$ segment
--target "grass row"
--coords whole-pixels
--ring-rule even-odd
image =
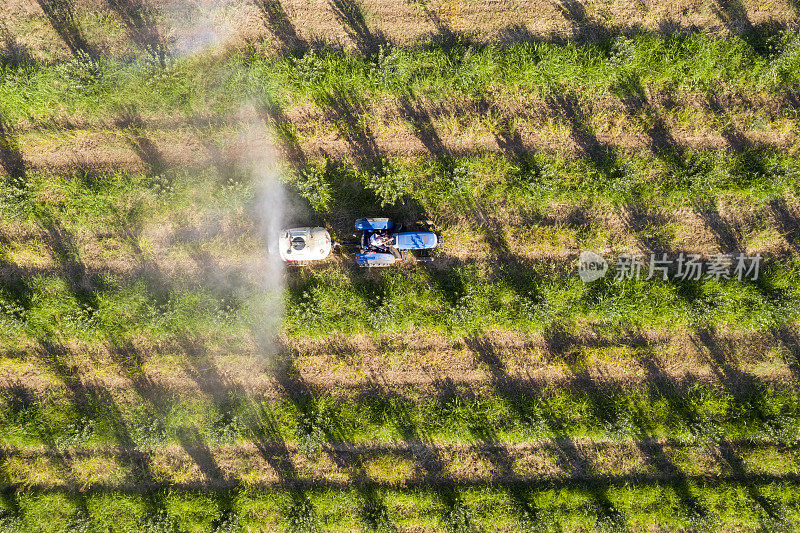
[[[722,329],[744,332],[782,327],[797,320],[800,307],[797,278],[800,274],[796,261],[765,266],[757,282],[732,280],[670,281],[643,280],[603,281],[585,285],[574,273],[572,262],[536,264],[502,264],[494,268],[478,264],[463,264],[444,270],[412,268],[381,273],[377,279],[370,274],[347,267],[326,266],[296,275],[285,292],[285,330],[292,335],[319,336],[335,334],[429,331],[456,337],[496,328],[546,334],[549,330],[563,330],[568,334],[592,330],[603,335],[657,329],[667,332]],[[37,338],[78,340],[98,345],[141,336],[156,342],[175,336],[231,338],[231,332],[249,335],[249,325],[260,321],[257,297],[242,295],[236,287],[213,286],[210,281],[199,289],[189,277],[164,290],[157,279],[106,273],[94,278],[91,292],[85,292],[60,275],[38,274],[28,278],[22,277],[3,288],[1,301],[5,346],[28,345]]]
[[[62,448],[73,446],[138,446],[149,448],[181,443],[187,428],[195,428],[199,441],[218,446],[260,440],[296,442],[309,451],[327,442],[401,442],[407,440],[470,442],[520,442],[550,438],[629,439],[671,438],[690,443],[710,443],[718,440],[763,439],[791,444],[796,442],[800,418],[800,401],[797,392],[785,386],[766,384],[742,372],[740,382],[726,382],[727,388],[702,384],[674,385],[654,381],[645,388],[629,388],[586,382],[586,390],[569,390],[504,379],[495,384],[498,390],[486,395],[455,387],[442,389],[438,398],[424,395],[419,398],[377,394],[347,401],[328,393],[276,400],[249,398],[225,389],[210,399],[185,396],[146,387],[144,378],[133,376],[135,393],[122,393],[71,381],[68,395],[58,389],[36,392],[20,386],[3,390],[0,396],[0,444],[16,447],[47,446]],[[725,367],[723,371],[736,375],[736,371]]]
[[[795,257],[766,258],[759,281],[634,281],[581,283],[567,259],[532,261],[513,248],[525,250],[552,239],[602,251],[611,240],[611,230],[589,222],[576,229],[558,224],[531,234],[507,234],[504,225],[487,229],[471,219],[473,211],[503,203],[492,216],[524,216],[529,196],[516,193],[503,157],[490,156],[460,160],[454,168],[469,181],[457,192],[437,163],[418,175],[396,206],[383,211],[402,218],[416,201],[425,211],[441,213],[448,239],[458,248],[460,241],[482,243],[486,260],[454,260],[445,245],[442,252],[447,267],[395,269],[373,274],[333,263],[291,274],[285,295],[286,331],[306,335],[423,328],[459,334],[495,327],[541,332],[553,326],[580,329],[587,323],[610,331],[636,328],[691,329],[708,326],[748,330],[782,326],[798,319],[798,266]],[[21,189],[7,183],[1,209],[22,230],[41,237],[0,245],[5,279],[0,295],[6,344],[46,337],[100,342],[141,335],[158,340],[183,331],[195,331],[208,338],[232,329],[245,332],[257,306],[247,290],[247,280],[220,284],[215,267],[206,280],[188,272],[168,278],[149,265],[157,255],[182,263],[206,256],[239,260],[258,255],[259,241],[248,221],[256,186],[246,181],[219,182],[216,174],[185,171],[169,175],[87,172],[56,176],[31,173]],[[320,210],[303,221],[347,220],[380,211],[380,201],[361,182],[350,165],[305,173],[317,180],[310,196],[329,194],[330,214]],[[720,194],[705,208],[714,213],[721,198],[744,209],[763,209],[766,201],[795,194],[792,171],[774,175],[775,182],[753,178],[755,187],[773,187],[765,198],[759,190]],[[676,226],[652,219],[631,231],[645,242],[670,249]],[[176,231],[197,231],[201,236],[174,240],[166,251],[149,242],[142,232],[158,219]],[[741,236],[740,247],[779,234],[785,228],[771,228],[763,221]],[[93,265],[118,262],[137,265],[127,273]],[[562,179],[578,179],[580,168],[557,178],[552,190],[567,189]],[[601,213],[609,205],[599,200],[594,204],[578,204],[580,209]],[[214,229],[221,215],[234,230],[223,234]],[[547,217],[547,203],[528,216]],[[101,241],[80,241],[85,235],[105,235]],[[733,226],[715,231],[735,235],[739,230]],[[407,173],[425,169],[411,165]],[[87,259],[84,246],[94,249]]]
[[[80,495],[21,491],[5,498],[6,514],[0,519],[5,531],[48,532],[202,532],[225,533],[243,531],[395,531],[408,528],[439,531],[647,531],[653,529],[709,531],[728,530],[746,531],[787,530],[800,518],[798,485],[780,482],[756,484],[677,482],[652,485],[627,484],[598,487],[577,485],[552,487],[487,487],[408,490],[311,490],[303,492],[243,490],[231,491],[196,491],[176,489],[137,495],[114,492],[102,492]]]
[[[190,115],[209,111],[227,115],[252,98],[266,95],[291,105],[320,103],[320,97],[347,87],[360,102],[391,94],[399,96],[411,93],[437,103],[497,94],[508,98],[573,93],[581,100],[614,95],[613,88],[626,80],[636,79],[646,91],[715,91],[723,87],[743,93],[780,94],[797,85],[800,68],[800,49],[797,32],[790,30],[766,36],[762,47],[741,37],[716,38],[699,33],[662,37],[643,34],[632,38],[619,37],[591,45],[527,43],[504,47],[467,44],[426,49],[389,48],[369,57],[326,51],[270,59],[252,48],[236,52],[220,60],[206,57],[177,61],[164,70],[148,63],[125,64],[83,56],[55,65],[24,65],[4,67],[0,76],[0,115],[10,122],[62,115],[75,118],[111,115],[131,105],[145,112],[181,111]]]

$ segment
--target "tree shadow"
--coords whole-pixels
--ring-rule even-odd
[[[437,132],[432,119],[429,113],[411,93],[403,93],[398,100],[400,113],[403,117],[411,126],[414,134],[433,157],[439,157],[448,153],[448,151]]]
[[[469,42],[469,37],[459,32],[454,31],[449,23],[441,17],[436,9],[431,6],[429,0],[414,0],[414,5],[420,8],[428,21],[434,26],[436,33],[431,40],[431,46],[448,48],[456,45],[460,43],[465,43]]]
[[[727,391],[731,393],[737,405],[737,409],[747,413],[762,425],[771,419],[767,386],[756,377],[741,370],[735,361],[730,360],[731,349],[718,339],[714,330],[708,327],[697,328],[692,339],[699,347],[704,347],[708,353],[708,359],[713,371]],[[747,475],[743,462],[728,441],[719,440],[716,445],[717,456],[720,463],[732,471],[733,476],[745,479]],[[770,520],[784,521],[781,514],[761,493],[757,487],[751,483],[745,483],[748,494],[767,514]]]
[[[570,21],[577,23],[585,21],[587,17],[585,8],[581,2],[577,0],[555,0],[551,3],[556,7],[564,18]]]
[[[70,351],[62,343],[40,340],[39,356],[48,368],[66,387],[70,401],[80,416],[99,423],[108,428],[116,443],[116,448],[112,450],[113,457],[125,471],[125,478],[128,483],[147,488],[159,485],[152,468],[150,455],[140,450],[130,431],[129,425],[121,411],[112,393],[108,390],[95,383],[87,383],[82,379],[79,367],[69,362]],[[69,452],[60,450],[52,437],[39,430],[40,438],[46,445],[49,451],[61,464],[64,471],[71,471],[72,458]],[[162,498],[157,494],[147,494],[144,500],[148,515],[162,513],[165,508]],[[89,515],[83,491],[77,493],[77,500],[80,506],[80,513],[85,516]],[[74,477],[67,477],[64,482],[67,486],[72,488],[82,486]]]
[[[359,96],[344,87],[334,87],[318,92],[314,98],[339,135],[348,145],[353,164],[351,169],[346,160],[339,160],[322,151],[325,161],[323,178],[326,183],[334,184],[331,220],[334,229],[345,235],[353,232],[352,220],[366,216],[390,216],[397,222],[408,224],[427,219],[427,215],[419,202],[410,196],[405,180],[379,145],[366,119],[367,111]],[[292,129],[285,118],[278,112],[272,111],[268,113],[272,123],[288,125],[282,127],[286,152],[294,159],[296,168],[306,163],[306,158],[296,141]],[[316,172],[320,171],[322,167],[317,167]]]
[[[17,40],[16,36],[10,32],[5,24],[0,21],[0,66],[15,68],[25,65],[34,63],[34,60],[28,48]]]
[[[180,427],[177,432],[177,438],[183,448],[198,466],[204,477],[207,483],[212,484],[220,482],[225,482],[229,483],[232,481],[220,467],[217,463],[216,459],[204,439],[200,434],[196,427]]]
[[[294,519],[309,526],[316,527],[316,513],[310,500],[308,491],[302,485],[300,473],[292,458],[292,454],[281,435],[277,418],[263,402],[256,402],[251,399],[251,403],[253,415],[248,421],[249,429],[254,440],[256,448],[261,456],[273,470],[279,478],[279,486],[290,492],[291,507],[284,512],[290,520]]]
[[[794,208],[789,207],[784,198],[776,198],[769,201],[769,208],[778,230],[781,235],[790,247],[796,253],[800,253],[800,217]]]
[[[219,186],[228,186],[245,182],[248,178],[248,171],[238,162],[224,149],[219,147],[218,143],[214,141],[217,130],[210,124],[203,124],[198,121],[193,126],[196,137],[208,154],[212,165],[214,166],[218,180]]]
[[[389,517],[385,501],[368,474],[366,466],[361,455],[354,452],[347,444],[352,439],[341,420],[335,412],[326,411],[322,413],[315,400],[316,394],[304,380],[295,365],[291,352],[283,349],[270,367],[271,374],[278,384],[284,396],[291,400],[300,413],[300,417],[298,429],[312,440],[310,450],[312,455],[324,444],[317,439],[323,439],[325,444],[324,449],[335,465],[349,476],[352,485],[358,493],[361,500],[360,512],[362,523],[375,530],[396,530]]]
[[[641,202],[631,201],[618,209],[619,216],[625,226],[627,231],[634,236],[641,247],[653,253],[670,254],[674,253],[671,243],[671,235],[666,234],[663,229],[670,221],[669,216],[664,213],[642,206]]]
[[[318,92],[315,96],[315,101],[325,112],[327,121],[334,124],[339,135],[346,141],[355,157],[357,165],[365,170],[381,166],[384,160],[371,128],[361,119],[367,113],[363,105],[356,95],[339,87],[335,87]]]
[[[729,469],[733,476],[737,477],[746,478],[748,474],[743,461],[731,443],[727,441],[722,441],[716,446],[716,450],[718,461]],[[744,483],[748,495],[755,503],[759,505],[767,515],[769,520],[783,523],[785,521],[782,510],[769,501],[761,492],[757,486],[751,483]]]
[[[712,9],[714,13],[731,34],[738,36],[751,46],[755,52],[763,57],[770,57],[774,52],[771,48],[771,37],[783,29],[781,24],[771,20],[763,23],[754,24],[748,15],[747,10],[742,0],[715,0]]]
[[[158,423],[166,418],[173,405],[173,393],[152,378],[145,369],[146,358],[140,349],[129,340],[119,339],[111,339],[107,346],[112,360],[123,372],[132,385],[135,392],[148,408],[153,419]],[[205,479],[205,483],[212,486],[221,484],[236,485],[239,481],[226,474],[219,465],[204,438],[195,426],[185,425],[177,428],[176,437],[182,448],[198,467]],[[163,502],[154,494],[149,501],[149,514],[156,514],[163,511]],[[138,475],[149,481],[153,476],[147,464],[139,464],[134,463]],[[222,510],[224,515],[230,514],[232,504],[228,498],[222,498]],[[133,439],[126,435],[125,439],[133,445]]]
[[[516,24],[511,24],[498,31],[498,41],[506,45],[522,42],[525,43],[533,43],[541,40],[529,30],[527,26],[518,23]]]
[[[158,28],[155,8],[146,0],[105,0],[126,28],[130,39],[138,46],[148,53],[162,68],[166,67],[166,63],[169,53],[165,42]]]
[[[39,218],[44,231],[43,240],[54,254],[54,258],[60,266],[62,276],[68,284],[71,293],[81,308],[92,315],[98,310],[99,304],[97,292],[106,286],[101,273],[88,269],[81,259],[75,235],[63,226],[59,220],[49,215],[45,214]]]
[[[710,516],[710,512],[697,496],[693,494],[686,475],[675,463],[666,452],[663,444],[656,440],[636,440],[637,446],[647,462],[660,474],[670,479],[669,487],[675,492],[681,507],[689,518],[702,520]]]
[[[601,175],[611,183],[623,175],[623,171],[611,147],[599,140],[589,124],[589,118],[573,93],[560,91],[557,95],[552,92],[546,98],[546,103],[553,113],[565,118],[570,128],[570,135],[578,148],[581,155],[588,160]]]
[[[768,162],[769,148],[759,143],[751,141],[744,133],[739,130],[731,119],[717,92],[713,90],[706,93],[705,104],[706,108],[719,117],[720,122],[718,126],[721,135],[733,152],[730,162],[730,174],[737,181],[737,185],[748,186],[762,181],[773,173]]]
[[[93,421],[105,421],[111,423],[115,433],[124,433],[124,422],[120,426],[121,419],[115,419],[116,405],[111,396],[104,388],[92,383],[87,383],[83,380],[79,367],[69,361],[71,351],[58,341],[40,339],[38,342],[37,355],[44,365],[57,379],[63,383],[67,391],[67,397],[81,419],[76,423],[84,425],[84,420]],[[81,485],[74,473],[74,458],[71,452],[50,433],[48,429],[39,427],[38,436],[47,449],[49,454],[58,465],[64,478],[63,482],[68,487],[76,488]],[[85,518],[90,515],[86,494],[77,493],[75,500],[78,506],[78,515]]]
[[[52,26],[70,50],[74,56],[79,57],[82,55],[92,58],[96,58],[98,54],[97,50],[91,45],[87,41],[77,20],[72,0],[37,0],[37,2],[47,17]]]
[[[515,122],[515,116],[508,113],[496,102],[491,102],[485,97],[481,97],[477,105],[478,111],[482,116],[491,118],[490,129],[497,145],[501,152],[513,165],[512,175],[510,177],[513,185],[523,185],[531,187],[536,187],[541,177],[542,171],[535,161],[533,147],[525,143]]]
[[[719,212],[715,205],[702,199],[697,199],[693,201],[693,210],[697,215],[705,224],[712,233],[720,249],[724,253],[739,253],[744,251],[744,247],[742,242],[743,238],[740,228],[726,220]]]
[[[659,158],[669,165],[680,167],[684,166],[684,149],[673,136],[669,127],[657,107],[648,99],[638,75],[630,75],[622,78],[612,87],[612,92],[616,94],[622,103],[627,114],[638,119],[648,138],[649,149]]]
[[[369,55],[379,50],[380,48],[389,44],[387,38],[380,32],[374,32],[370,30],[367,24],[361,7],[356,0],[329,0],[329,5],[336,18],[342,25],[348,35],[362,54]]]
[[[767,416],[768,410],[764,384],[756,377],[740,369],[737,361],[731,359],[733,353],[735,352],[725,339],[720,338],[712,326],[704,326],[695,329],[692,341],[701,353],[705,351],[708,355],[707,361],[718,379],[732,395],[752,408],[762,419]]]
[[[285,158],[293,167],[296,171],[308,166],[308,159],[301,146],[291,119],[286,115],[283,109],[275,99],[267,98],[257,109],[262,119],[275,132],[275,136],[281,148]]]
[[[137,109],[132,106],[127,106],[118,113],[115,122],[116,127],[122,130],[125,139],[128,144],[140,159],[145,166],[150,176],[161,176],[167,170],[168,166],[161,152],[158,148],[146,134],[147,128]]]
[[[27,187],[27,168],[20,149],[17,137],[12,126],[4,120],[0,119],[0,164],[7,175],[8,184],[21,189]]]
[[[715,91],[711,91],[706,94],[705,105],[715,116],[723,117],[723,122],[720,133],[730,147],[737,152],[743,152],[752,148],[752,143],[742,132],[738,130],[730,120],[725,120],[727,117],[727,113],[718,93]]]
[[[714,12],[724,25],[734,34],[740,34],[752,31],[753,26],[742,0],[715,0],[714,4],[712,8]]]
[[[797,332],[796,328],[788,325],[784,325],[773,329],[772,334],[785,351],[786,359],[786,364],[795,376],[800,379],[800,337]]]
[[[551,4],[556,8],[566,21],[570,23],[572,40],[589,41],[597,41],[609,38],[619,30],[615,28],[608,27],[593,17],[589,17],[583,4],[578,0],[551,0]]]
[[[393,423],[399,432],[407,449],[414,461],[418,469],[420,482],[432,488],[443,507],[443,513],[440,519],[447,528],[451,528],[461,531],[471,531],[473,527],[466,508],[457,485],[447,472],[445,462],[438,447],[428,434],[414,422],[412,415],[404,402],[392,402],[390,409],[390,415]]]
[[[665,399],[668,403],[671,412],[690,427],[696,426],[697,420],[697,413],[687,401],[685,391],[680,391],[678,385],[665,371],[662,363],[652,349],[646,348],[639,352],[639,363],[643,367],[650,390],[650,397],[654,399]],[[703,519],[710,516],[710,512],[691,491],[686,474],[679,468],[666,452],[662,443],[652,440],[637,440],[637,446],[646,460],[656,471],[673,479],[671,486],[688,516]],[[695,381],[690,375],[689,381]],[[631,335],[638,336],[637,332]]]
[[[256,4],[262,14],[268,29],[281,44],[284,52],[303,52],[309,49],[309,43],[304,39],[299,36],[293,23],[284,8],[280,0],[257,0]]]
[[[501,354],[498,354],[493,346],[477,336],[472,336],[465,339],[465,343],[489,371],[492,387],[510,406],[517,420],[529,426],[529,431],[540,432],[540,428],[530,425],[541,423],[532,416],[530,405],[527,399],[542,394],[542,391],[532,390],[529,385],[525,386],[509,374]],[[545,409],[538,412],[545,418],[544,423],[555,436],[550,442],[555,453],[559,467],[565,470],[572,479],[591,479],[593,468],[590,460],[582,454],[571,437],[566,433],[559,416]],[[627,521],[622,513],[614,506],[609,497],[607,487],[589,481],[585,485],[592,500],[600,522],[608,522],[627,529]],[[581,382],[591,385],[587,396],[594,401],[596,397],[596,387],[586,373],[580,376]],[[517,503],[522,507],[527,503],[527,499]],[[556,341],[552,341],[547,344],[556,345]]]

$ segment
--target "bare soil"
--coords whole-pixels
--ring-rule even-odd
[[[368,484],[389,487],[437,486],[451,484],[541,483],[549,486],[579,483],[668,483],[678,481],[772,482],[798,479],[793,464],[794,450],[769,442],[721,441],[710,447],[664,440],[622,440],[613,442],[575,439],[552,439],[516,445],[508,443],[442,443],[427,441],[409,441],[385,444],[321,444],[311,456],[291,443],[275,442],[209,447],[187,443],[150,450],[128,448],[2,449],[0,455],[4,463],[5,486],[76,491],[112,490],[143,491],[161,487],[228,488],[243,486],[272,489],[305,486],[343,488]],[[772,462],[758,462],[766,454]]]
[[[620,0],[605,0],[598,2],[575,2],[540,0],[432,0],[412,3],[404,0],[362,0],[358,3],[349,1],[263,0],[253,3],[236,0],[180,2],[173,0],[156,0],[141,3],[154,13],[139,19],[138,2],[122,3],[127,9],[113,9],[100,0],[80,0],[68,2],[58,10],[49,1],[13,0],[3,5],[0,19],[13,37],[17,47],[33,58],[48,61],[67,58],[77,49],[87,48],[97,53],[121,56],[146,53],[159,45],[176,55],[211,46],[234,46],[262,40],[264,48],[276,52],[314,47],[345,48],[369,53],[386,44],[411,45],[465,35],[475,40],[503,43],[525,40],[592,41],[614,32],[628,35],[643,31],[667,34],[677,31],[701,30],[716,33],[738,33],[761,27],[781,27],[797,22],[797,5],[788,0],[765,3],[752,0],[730,4],[684,0],[666,3],[649,0],[633,3]]]
[[[322,392],[347,397],[366,395],[439,395],[443,389],[461,390],[476,394],[521,393],[553,388],[581,390],[588,385],[612,389],[629,386],[647,388],[669,383],[678,390],[694,382],[703,382],[737,392],[751,386],[754,381],[795,388],[799,378],[796,359],[800,351],[796,330],[785,328],[780,331],[733,335],[706,331],[643,335],[611,339],[592,334],[582,336],[522,335],[507,331],[489,332],[482,336],[452,340],[427,334],[422,341],[411,335],[372,338],[363,336],[310,339],[286,338],[279,352],[268,353],[246,341],[234,349],[205,346],[198,339],[154,346],[144,343],[91,349],[81,345],[20,346],[18,352],[2,354],[7,362],[0,371],[0,386],[7,389],[21,386],[34,390],[98,387],[120,394],[133,390],[142,395],[167,395],[178,392],[185,395],[254,394],[273,398]],[[216,346],[224,346],[225,339],[215,339]]]

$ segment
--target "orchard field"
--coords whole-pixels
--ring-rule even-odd
[[[128,0],[11,0],[0,12],[0,532],[517,531],[795,531],[800,518],[800,7],[796,0],[612,1],[241,0],[198,2]],[[253,146],[275,153],[283,189],[283,226],[320,225],[345,241],[362,215],[432,220],[446,237],[434,263],[409,263],[382,270],[359,269],[348,254],[280,273],[280,303],[265,308],[258,280],[265,267],[260,168],[253,168]],[[582,249],[612,258],[622,254],[762,254],[759,279],[579,279],[575,265]]]

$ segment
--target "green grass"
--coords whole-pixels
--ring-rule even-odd
[[[631,152],[602,143],[597,136],[618,130],[657,135],[659,122],[735,138],[739,134],[795,127],[797,115],[783,100],[800,85],[797,31],[788,31],[763,40],[688,35],[619,37],[594,44],[455,45],[388,49],[369,57],[322,51],[268,59],[254,49],[173,62],[164,70],[147,63],[81,58],[55,65],[5,66],[0,73],[0,148],[8,177],[0,185],[0,353],[7,368],[42,373],[59,388],[10,383],[0,391],[0,444],[42,457],[2,454],[2,531],[391,531],[397,528],[456,530],[789,530],[800,514],[795,458],[800,414],[800,399],[793,383],[761,381],[717,337],[792,328],[800,317],[800,269],[791,232],[771,220],[774,202],[796,203],[800,171],[797,155],[778,146],[749,143],[722,151],[682,148],[672,143]],[[22,154],[79,140],[83,133],[67,133],[53,117],[71,117],[82,129],[120,133],[119,142],[155,135],[147,126],[112,127],[115,116],[231,117],[244,100],[269,106],[279,142],[294,146],[334,135],[369,146],[369,133],[414,127],[417,135],[483,131],[499,135],[531,130],[598,149],[577,156],[569,150],[505,150],[395,157],[382,153],[291,161],[284,173],[290,196],[308,220],[345,237],[355,217],[382,213],[401,218],[423,213],[435,219],[448,237],[439,265],[368,272],[339,261],[287,274],[283,334],[298,341],[364,335],[378,340],[391,335],[464,341],[466,357],[478,359],[490,381],[478,388],[436,381],[433,393],[328,391],[268,398],[223,387],[217,394],[179,396],[149,380],[151,371],[208,364],[205,352],[244,354],[253,347],[252,325],[262,319],[250,274],[235,267],[259,254],[260,241],[251,221],[256,188],[242,169],[173,168],[151,160],[143,173],[77,165],[64,171],[20,167]],[[569,443],[573,441],[638,444],[662,438],[680,448],[653,469],[671,477],[656,484],[603,463],[602,451],[582,460],[599,464],[586,481],[569,475],[569,452],[540,458],[566,461],[565,474],[527,483],[434,483],[435,464],[381,452],[368,467],[409,486],[364,482],[354,461],[346,477],[327,488],[246,486],[216,491],[203,472],[200,491],[181,484],[193,462],[165,466],[158,489],[143,485],[142,469],[122,460],[70,455],[77,450],[135,449],[158,457],[166,445],[214,454],[234,445],[289,443],[304,475],[326,467],[322,451],[329,443]],[[719,215],[717,241],[732,234],[743,248],[784,246],[782,256],[769,258],[758,282],[578,281],[571,254],[547,254],[570,246],[626,252],[629,246],[603,215],[638,211],[647,215],[627,231],[639,241],[669,247],[696,229],[687,222],[657,216],[682,209]],[[660,377],[650,345],[625,352],[650,372],[638,388],[588,380],[591,356],[611,368],[620,351],[582,347],[575,339],[588,334],[610,341],[653,332],[664,335],[690,333],[705,345],[715,385]],[[542,336],[552,365],[575,377],[560,387],[510,378],[500,356],[479,343],[484,333]],[[747,103],[699,112],[654,103],[663,95],[685,103],[704,99],[710,93],[772,102],[779,111],[749,109]],[[131,389],[109,388],[82,375],[75,362],[130,379]],[[427,110],[451,110],[418,124],[392,107],[402,97]],[[235,135],[229,125],[209,123],[199,134],[224,149]],[[541,117],[505,117],[502,103],[546,105]],[[302,108],[322,117],[316,124],[294,123],[284,117]],[[777,345],[767,353],[744,354],[749,365],[770,364]],[[303,387],[295,362],[289,361],[288,386]],[[448,455],[449,466],[468,465],[469,456]],[[728,441],[744,442],[742,454],[724,451]],[[558,214],[565,205],[576,212],[577,223]],[[618,106],[638,98],[646,102],[631,111]],[[380,105],[366,102],[390,102],[385,125]],[[181,140],[182,132],[167,131],[165,138]],[[705,477],[714,468],[730,477]],[[611,101],[592,114],[594,101]],[[470,242],[474,251],[456,258]],[[388,347],[381,354],[402,359]],[[412,475],[395,473],[405,464]]]
[[[456,531],[491,530],[508,531],[531,530],[535,531],[588,530],[616,531],[630,529],[643,531],[649,528],[760,531],[764,528],[786,528],[798,518],[797,489],[792,483],[759,484],[758,489],[770,503],[770,510],[779,509],[779,518],[773,518],[751,499],[746,486],[728,483],[711,485],[690,482],[686,485],[610,485],[599,499],[595,488],[576,485],[554,488],[508,488],[478,487],[458,490],[454,496],[459,500],[457,513],[448,512],[441,502],[448,499],[447,490],[388,490],[377,493],[385,519],[378,524],[391,528],[418,527]],[[356,490],[312,490],[299,497],[291,493],[243,490],[230,493],[173,490],[157,496],[165,502],[163,510],[152,510],[148,502],[149,495],[131,495],[122,493],[92,494],[80,499],[64,494],[20,493],[16,498],[19,512],[2,518],[7,531],[55,532],[60,531],[185,531],[189,532],[272,531],[293,531],[314,528],[325,531],[388,530],[375,528],[374,512],[365,512],[364,494]],[[685,492],[691,494],[701,512],[688,509],[681,495]],[[612,507],[603,509],[604,497]]]
[[[177,398],[167,393],[136,386],[131,392],[109,390],[97,387],[66,395],[57,389],[40,394],[20,386],[2,391],[0,444],[23,448],[44,445],[57,447],[124,445],[128,438],[131,444],[147,449],[181,443],[181,430],[196,426],[203,441],[215,446],[248,442],[254,439],[275,439],[316,447],[325,442],[393,442],[418,439],[451,442],[479,442],[483,440],[517,443],[550,438],[629,439],[669,438],[689,443],[750,439],[794,443],[800,420],[800,400],[796,392],[779,384],[764,383],[753,377],[732,387],[749,387],[745,392],[708,385],[680,383],[658,387],[655,382],[639,388],[595,383],[593,389],[579,390],[581,374],[578,369],[575,385],[564,389],[511,380],[494,384],[497,390],[480,393],[461,385],[441,392],[442,397],[392,397],[390,393],[346,401],[340,396],[320,392],[313,397],[275,400],[230,394],[212,400],[195,397]]]
[[[416,183],[403,194],[440,218],[449,241],[484,241],[485,258],[456,261],[446,268],[411,268],[372,273],[332,264],[291,274],[285,298],[286,331],[298,336],[397,330],[434,330],[453,336],[495,328],[540,332],[555,325],[579,332],[588,324],[607,329],[659,329],[675,331],[709,325],[724,329],[749,331],[791,323],[798,318],[798,267],[794,258],[767,259],[759,281],[636,281],[581,283],[568,260],[536,260],[499,248],[490,239],[504,235],[504,229],[486,229],[471,221],[470,209],[463,210],[460,199],[504,213],[520,214],[530,205],[527,194],[519,194],[510,176],[487,165],[504,162],[495,156],[463,161],[479,169],[469,173],[476,186],[455,197],[435,186],[436,167],[421,173],[414,163],[408,171]],[[233,249],[243,257],[258,250],[258,236],[247,224],[247,206],[256,192],[247,183],[220,183],[217,173],[186,171],[169,175],[167,189],[146,174],[108,173],[55,176],[31,172],[24,199],[6,201],[4,212],[20,229],[38,234],[56,230],[61,240],[54,252],[38,238],[19,245],[0,245],[0,258],[12,267],[18,257],[52,257],[53,273],[46,268],[13,274],[0,293],[9,346],[15,341],[50,337],[99,343],[141,336],[157,341],[184,330],[203,336],[231,338],[231,331],[246,332],[254,302],[237,295],[235,288],[186,274],[166,278],[149,266],[157,254],[187,264],[204,255],[230,258]],[[231,213],[228,219],[238,230],[211,238],[175,242],[165,250],[153,248],[142,232],[154,221],[189,228],[187,217],[202,231],[205,223],[214,225],[215,212]],[[334,221],[345,213],[350,220],[372,206],[377,213],[380,202],[364,193],[352,197],[347,186],[354,170],[326,170],[323,179],[330,184]],[[512,236],[521,249],[540,246],[544,237],[589,248],[604,247],[610,230],[593,223],[580,231],[558,226],[540,234]],[[716,192],[711,207],[723,201],[742,205],[741,209],[763,209],[761,191]],[[657,221],[638,231],[643,238],[670,244],[670,232],[682,225],[665,226]],[[78,235],[108,235],[88,258]],[[129,273],[90,265],[124,259],[135,266]],[[605,199],[584,206],[589,216],[611,209]],[[90,283],[88,288],[63,273],[82,268]],[[792,195],[788,172],[772,191]],[[540,201],[539,216],[547,216],[547,203],[565,199],[560,195]],[[742,237],[758,239],[770,226],[759,225]],[[197,204],[208,206],[209,219],[193,213]],[[543,190],[568,191],[563,182]],[[681,197],[670,201],[674,209],[686,205]],[[644,205],[667,192],[655,190]],[[567,176],[582,175],[577,168]],[[337,230],[346,236],[347,226]]]
[[[396,48],[372,58],[329,52],[310,52],[298,57],[267,58],[252,49],[236,52],[222,61],[206,58],[176,61],[163,70],[147,62],[127,64],[112,60],[76,59],[56,65],[24,65],[4,68],[0,88],[1,115],[7,120],[50,116],[56,110],[75,118],[114,113],[127,105],[135,105],[140,111],[225,112],[235,110],[246,97],[272,95],[292,104],[313,103],[323,94],[346,86],[362,101],[384,94],[411,94],[439,101],[501,94],[505,97],[547,96],[556,93],[573,93],[586,100],[610,95],[614,81],[635,75],[648,91],[672,90],[701,92],[720,89],[720,83],[729,90],[765,94],[780,94],[787,88],[797,84],[800,58],[796,32],[788,31],[771,37],[771,48],[767,54],[760,54],[741,37],[715,38],[700,33],[664,38],[645,34],[629,39],[619,37],[596,45],[520,44],[501,48],[491,45],[460,45],[447,48],[411,49]]]

